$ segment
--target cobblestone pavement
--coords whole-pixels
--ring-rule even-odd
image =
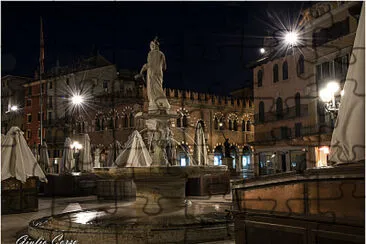
[[[6,244],[15,244],[18,237],[19,237],[27,233],[27,228],[28,224],[31,220],[47,216],[53,215],[79,210],[83,210],[103,207],[107,208],[116,206],[114,201],[110,201],[98,200],[96,196],[89,196],[85,197],[58,197],[54,198],[44,197],[39,197],[39,210],[36,212],[18,214],[4,215],[1,216],[1,243]],[[211,197],[192,197],[188,198],[193,202],[208,203],[216,204],[220,202],[225,203],[231,202],[231,196],[213,196]],[[123,201],[117,201],[117,207],[127,206],[133,204],[133,202]],[[233,241],[221,241],[217,242],[210,242],[206,244],[231,244],[236,243]]]

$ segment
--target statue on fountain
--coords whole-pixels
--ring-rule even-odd
[[[167,113],[170,108],[170,105],[166,97],[162,86],[163,84],[163,73],[166,69],[166,61],[165,56],[159,49],[159,44],[157,37],[152,41],[150,43],[150,52],[148,53],[147,62],[148,63],[144,64],[139,75],[143,77],[143,73],[146,72],[146,77],[147,95],[149,103],[148,109],[150,114],[159,113]]]

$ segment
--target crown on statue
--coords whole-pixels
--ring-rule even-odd
[[[152,42],[153,42],[158,48],[160,44],[158,40],[158,39],[157,35]]]

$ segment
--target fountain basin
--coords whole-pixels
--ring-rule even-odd
[[[94,168],[94,173],[102,178],[111,179],[111,178],[118,179],[133,180],[136,186],[136,200],[135,207],[137,216],[153,216],[165,213],[169,213],[183,208],[185,199],[186,182],[188,178],[199,177],[206,174],[224,174],[228,171],[226,166],[191,166],[183,167],[177,166],[165,167],[154,166],[150,167],[135,167],[113,168]]]
[[[187,178],[191,178],[198,177],[205,174],[223,174],[228,172],[227,166],[220,165],[222,166],[187,166],[183,167],[179,166],[168,166],[170,167],[162,166],[140,167],[128,167],[120,168],[116,167],[94,168],[92,172],[102,178],[117,178],[132,179],[144,179],[147,177],[153,177],[170,176]]]
[[[75,240],[79,243],[125,243],[129,244],[142,243],[196,243],[223,240],[232,238],[234,231],[232,220],[224,210],[231,209],[231,203],[214,203],[204,204],[195,202],[191,205],[186,207],[183,211],[179,211],[148,218],[140,218],[135,216],[133,209],[133,205],[107,209],[100,209],[80,211],[41,218],[30,222],[28,229],[30,237],[37,239],[41,237],[48,242],[51,242],[56,236],[63,235],[63,240]]]

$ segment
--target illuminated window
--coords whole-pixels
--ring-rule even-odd
[[[214,158],[214,165],[222,165],[222,160],[221,155],[215,155]]]
[[[330,151],[328,146],[324,146],[322,147],[315,147],[316,157],[316,167],[324,167],[328,165],[328,156]]]
[[[184,157],[180,158],[180,166],[186,166],[186,159],[187,158]]]

